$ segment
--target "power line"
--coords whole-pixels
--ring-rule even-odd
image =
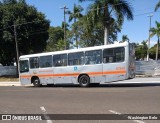
[[[41,22],[45,20],[40,20],[38,21],[33,21],[24,23],[18,24],[15,25],[17,26],[25,25],[38,22]],[[9,26],[3,29],[0,29],[0,31],[3,30],[4,32],[4,30],[9,28],[14,27],[14,25],[10,25],[12,26]]]
[[[141,16],[153,13],[160,12],[160,11],[155,11],[157,12],[153,11],[151,12],[147,12],[140,14],[136,14],[133,16]],[[103,9],[108,6],[104,6],[99,8],[93,9],[88,10],[91,11],[95,11],[101,9]],[[143,11],[155,8],[156,7],[149,7],[148,8],[137,10],[134,11]],[[118,3],[120,4],[116,4],[113,6],[119,5],[124,3]],[[79,14],[79,12],[75,13],[73,14]]]
[[[16,26],[18,26],[30,24],[38,22],[41,22],[45,20],[40,20],[38,21],[33,21],[19,24],[16,24]],[[160,12],[160,11],[155,11],[157,12],[154,11],[150,11],[152,12],[146,12],[141,14],[137,14],[133,16],[140,16],[147,15],[153,13]],[[10,25],[12,26],[9,26],[3,29],[1,29],[0,30],[0,31],[4,30],[3,31],[9,28],[14,27],[14,25]],[[153,8],[155,7],[151,7],[149,8],[138,10],[134,10],[137,11],[141,11]],[[108,6],[104,6],[104,7],[97,8],[99,9],[103,9]],[[118,3],[120,4],[115,4],[114,6],[122,4],[123,3]],[[96,9],[91,9],[91,11],[94,11],[98,9]],[[74,14],[79,14],[79,12],[78,12]],[[67,7],[66,9],[68,9]],[[63,9],[64,9],[64,8],[63,7]]]
[[[157,12],[153,11],[152,12],[148,12],[140,14],[134,15],[135,16],[139,16],[151,14],[158,12],[159,14],[160,11],[155,11]]]

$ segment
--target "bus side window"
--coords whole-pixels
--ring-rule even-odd
[[[40,66],[39,64],[40,68],[51,67],[52,67],[52,56],[50,55],[46,56],[40,56]]]
[[[124,47],[117,47],[119,48],[114,48],[104,49],[103,52],[103,61],[104,63],[108,63],[123,62],[124,60],[125,52]]]
[[[67,54],[61,54],[57,55],[54,55],[53,58],[53,65],[56,67],[63,66],[67,66]]]
[[[68,56],[68,64],[69,66],[76,65],[83,65],[84,63],[84,52],[77,52],[75,53],[69,53]]]
[[[103,52],[103,62],[106,63],[112,63],[114,60],[114,50],[110,48],[111,49],[104,49]]]
[[[125,52],[123,51],[125,51],[124,47],[119,47],[121,48],[115,48],[115,62],[123,62],[125,57]]]
[[[86,51],[85,54],[85,64],[98,64],[102,63],[102,50],[94,50],[92,51]]]
[[[39,68],[39,58],[37,57],[34,57],[30,58],[30,67],[31,69],[38,68]]]

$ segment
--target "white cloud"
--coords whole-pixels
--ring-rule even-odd
[[[157,42],[158,41],[152,40],[150,42],[150,47],[153,47]]]

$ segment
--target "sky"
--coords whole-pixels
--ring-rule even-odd
[[[156,21],[160,22],[160,8],[156,11],[158,12],[154,12],[155,6],[158,2],[160,0],[127,0],[133,8],[134,21],[129,21],[125,19],[121,32],[122,33],[118,33],[118,41],[121,41],[122,39],[122,35],[127,35],[130,40],[130,42],[140,43],[144,40],[147,40],[149,36],[150,21],[150,17],[147,16],[152,15],[153,15],[151,18],[151,27],[155,27],[155,21]],[[87,10],[86,10],[88,5],[92,3],[93,2],[84,2],[82,3],[77,0],[26,0],[26,2],[30,5],[34,5],[37,9],[39,11],[45,14],[47,20],[48,19],[49,19],[51,23],[49,24],[52,26],[61,26],[62,23],[64,18],[63,15],[63,9],[60,9],[60,8],[65,6],[70,10],[72,11],[73,9],[74,4],[80,5],[84,8],[84,12],[83,13],[85,14]],[[152,47],[156,42],[157,40],[157,37],[155,36],[149,40]],[[70,15],[66,15],[66,21],[68,21],[68,16]]]

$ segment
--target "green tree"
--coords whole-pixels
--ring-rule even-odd
[[[83,9],[79,4],[78,7],[75,3],[74,5],[73,12],[69,11],[68,12],[69,16],[70,14],[69,18],[69,22],[72,22],[70,21],[74,20],[74,24],[72,24],[72,28],[73,34],[75,37],[76,45],[75,45],[77,48],[78,50],[78,43],[79,45],[78,41],[78,37],[79,33],[78,35],[78,29],[77,31],[78,27],[77,19],[81,18],[83,15],[80,13],[84,10]]]
[[[46,41],[48,38],[48,33],[47,31],[49,27],[49,21],[45,19],[45,15],[42,13],[37,11],[37,9],[33,6],[28,5],[25,1],[26,0],[3,0],[0,5],[0,15],[1,13],[0,20],[0,63],[2,63],[2,65],[9,65],[14,61],[16,60],[15,40],[14,37],[14,24],[16,25],[17,35],[18,44],[19,50],[20,55],[32,53],[38,53],[44,51],[44,50],[46,46]]]
[[[152,37],[156,35],[158,40],[157,41],[156,55],[156,60],[158,60],[158,56],[159,52],[158,53],[159,49],[159,45],[160,31],[160,23],[156,21],[156,27],[150,29],[151,34],[149,35]]]
[[[156,5],[155,7],[155,11],[157,11],[159,9],[160,5],[160,0],[159,1]]]
[[[65,49],[65,45],[66,45],[66,49],[69,49],[70,48],[71,40],[68,39],[70,38],[70,30],[69,30],[69,24],[67,23],[64,24],[64,22],[62,22],[61,27],[63,29],[64,32],[64,26],[65,26],[65,31],[66,31],[66,42],[63,41],[63,43],[60,43],[60,44],[64,44],[64,48],[63,48],[63,51]],[[64,36],[63,36],[63,40],[64,40]],[[61,48],[59,50],[61,50]],[[64,34],[64,33],[63,34]],[[66,43],[66,44],[65,44]]]
[[[89,11],[87,12],[92,13],[93,17],[92,15],[92,21],[93,19],[94,23],[101,22],[103,24],[104,28],[104,44],[108,44],[109,42],[109,33],[111,26],[112,24],[113,26],[113,18],[111,17],[111,13],[114,12],[115,14],[116,19],[120,25],[123,23],[125,17],[129,20],[133,20],[132,8],[130,4],[127,1],[123,0],[78,0],[82,2],[85,1],[94,1],[94,3],[89,7]]]
[[[122,42],[128,41],[129,43],[129,39],[127,35],[123,35],[122,38]]]
[[[50,27],[49,32],[49,38],[47,42],[46,52],[47,51],[48,52],[62,50],[64,49],[64,44],[65,46],[64,41],[64,33],[63,28],[59,27]]]
[[[104,34],[103,23],[102,25],[101,21],[94,23],[92,16],[92,13],[87,13],[86,15],[82,15],[84,16],[78,20],[77,23],[73,23],[76,24],[77,24],[77,28],[79,43],[80,47],[84,47],[93,46],[103,45],[103,41],[104,37],[103,39]],[[117,40],[117,33],[120,32],[121,28],[121,26],[119,26],[118,22],[114,22],[116,21],[112,18],[112,22],[113,22],[111,29],[110,27],[109,39],[110,41]]]
[[[80,47],[85,47],[96,46],[101,45],[103,44],[102,40],[103,42],[103,28],[101,23],[96,23],[93,28],[91,25],[92,25],[91,22],[90,18],[88,16],[90,15],[86,15],[80,19],[79,22],[78,30],[79,32],[79,43]]]
[[[149,55],[151,59],[155,59],[156,61],[156,56],[157,44],[154,45],[154,46],[150,48],[149,53]],[[158,60],[160,57],[160,55],[158,55]]]
[[[74,20],[74,24],[77,20],[77,19],[81,18],[83,15],[80,13],[84,10],[83,9],[79,4],[78,7],[75,3],[74,5],[73,12],[69,11],[67,12],[70,16],[69,17],[69,21],[70,23],[73,19]]]
[[[135,50],[135,54],[136,60],[144,60],[146,58],[147,54],[148,47],[146,43],[146,41],[144,41],[140,44],[136,44]]]

